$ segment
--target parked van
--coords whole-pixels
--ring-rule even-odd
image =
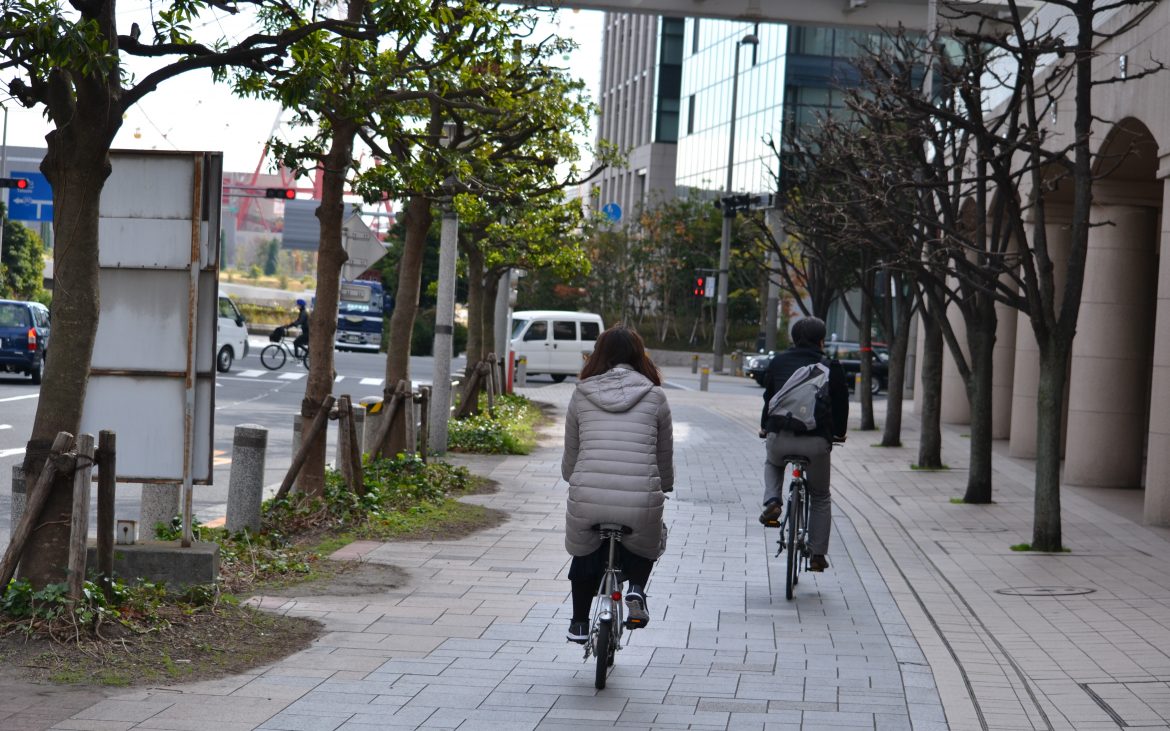
[[[248,333],[245,320],[234,302],[224,293],[220,292],[218,298],[217,352],[216,367],[219,372],[224,373],[228,372],[236,359],[245,357],[248,352]]]
[[[550,374],[555,382],[561,382],[569,375],[575,375],[579,373],[588,355],[592,353],[597,339],[604,327],[599,314],[565,311],[519,311],[513,313],[510,347],[514,357],[525,356],[527,360],[527,374]]]

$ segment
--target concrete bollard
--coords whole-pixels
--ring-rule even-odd
[[[375,450],[374,440],[381,427],[384,412],[380,410],[375,413],[368,411],[376,404],[382,404],[382,399],[375,397],[367,397],[360,400],[365,425],[362,437],[362,450],[364,454],[372,454]]]
[[[364,429],[366,413],[365,406],[359,403],[354,405],[353,412],[353,421],[356,438],[357,443],[364,452]]]
[[[856,398],[860,403],[861,399],[861,391],[862,377],[860,373],[855,374],[853,387],[853,392]]]
[[[173,518],[180,514],[181,486],[176,484],[142,484],[141,489],[139,530],[140,540],[155,540],[155,527],[157,523],[162,523],[167,526],[171,526]]]
[[[700,391],[708,391],[710,369],[707,365],[701,368],[700,383]]]
[[[693,354],[691,358],[691,374],[698,374],[699,360],[699,354]]]
[[[515,385],[519,387],[526,387],[527,367],[527,360],[526,356],[519,356],[517,359],[515,375]]]
[[[23,472],[22,465],[18,464],[12,466],[11,491],[11,504],[10,533],[20,521],[27,503],[27,498],[26,494],[27,490],[25,477]]]
[[[258,424],[244,424],[235,426],[233,441],[226,518],[226,529],[233,533],[246,529],[259,533],[261,522],[261,506],[263,495],[267,441],[267,430]]]

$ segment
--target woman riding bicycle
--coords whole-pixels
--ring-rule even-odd
[[[566,549],[573,557],[568,574],[572,589],[573,612],[567,638],[581,644],[589,640],[589,613],[604,571],[603,545],[597,528],[600,523],[617,523],[632,529],[619,543],[622,569],[631,584],[625,594],[629,627],[645,627],[649,620],[645,591],[653,564],[665,551],[667,532],[662,519],[665,494],[674,488],[672,420],[659,373],[646,352],[643,341],[633,329],[619,324],[602,333],[583,369],[567,410],[562,475],[569,485],[566,519]]]
[[[775,525],[783,511],[781,491],[784,475],[783,455],[803,455],[809,459],[809,496],[810,518],[808,542],[810,551],[809,570],[819,572],[828,567],[827,554],[831,529],[830,468],[830,452],[832,441],[844,441],[848,424],[849,400],[848,386],[842,366],[836,359],[829,362],[829,398],[832,414],[831,424],[818,425],[816,432],[793,432],[788,423],[777,423],[778,417],[769,416],[768,405],[772,397],[798,368],[823,361],[825,357],[823,352],[826,329],[825,323],[817,317],[805,317],[795,323],[791,331],[793,346],[773,358],[764,377],[764,400],[760,436],[766,436],[765,486],[763,508],[759,521],[765,525]]]

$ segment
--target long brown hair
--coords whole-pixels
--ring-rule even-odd
[[[643,340],[637,332],[623,323],[619,323],[604,331],[598,338],[594,349],[578,376],[581,380],[607,372],[617,365],[626,364],[649,379],[655,386],[661,386],[661,376],[658,368],[654,365],[646,351]]]

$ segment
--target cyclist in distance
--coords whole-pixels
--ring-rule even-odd
[[[310,327],[309,320],[309,316],[306,310],[306,302],[302,299],[297,299],[296,304],[298,308],[298,313],[296,319],[284,327],[288,328],[295,327],[300,328],[300,333],[295,339],[293,344],[295,353],[299,356],[302,352],[307,351],[308,347]]]
[[[760,437],[766,437],[765,485],[763,507],[759,520],[763,525],[774,525],[783,511],[782,491],[784,472],[783,457],[787,455],[804,455],[809,461],[808,489],[810,513],[808,543],[811,555],[808,570],[821,572],[828,567],[827,554],[831,529],[830,470],[831,442],[845,440],[849,414],[849,392],[845,373],[839,361],[829,360],[829,398],[832,416],[831,423],[819,424],[814,431],[797,433],[789,429],[783,417],[769,417],[768,405],[772,397],[798,368],[826,360],[823,351],[826,332],[825,322],[815,317],[805,317],[794,324],[791,331],[792,347],[774,357],[764,377],[764,404],[761,420]]]
[[[620,564],[630,584],[625,594],[629,628],[645,627],[649,620],[645,589],[654,563],[666,549],[667,531],[663,519],[664,493],[674,490],[672,417],[657,367],[652,363],[637,332],[620,323],[602,333],[583,368],[567,409],[561,474],[569,484],[566,517],[566,550],[573,556],[568,575],[571,584],[573,612],[567,639],[583,644],[588,641],[590,608],[599,588],[607,558],[597,526],[601,523],[617,523],[632,529],[620,542]]]

